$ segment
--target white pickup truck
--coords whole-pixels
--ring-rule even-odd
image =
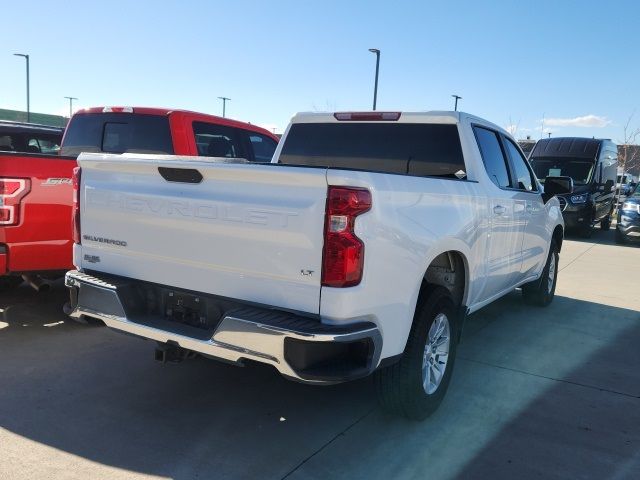
[[[94,317],[113,329],[158,342],[157,359],[178,360],[191,352],[240,364],[246,360],[270,364],[286,377],[311,384],[337,383],[373,374],[382,407],[411,418],[424,418],[437,408],[447,389],[465,316],[519,287],[530,302],[545,306],[553,300],[564,225],[558,201],[552,195],[571,191],[570,179],[548,176],[545,194],[518,146],[504,130],[480,118],[457,112],[361,112],[327,114],[307,113],[294,116],[269,165],[238,160],[132,154],[81,154],[76,178],[74,263],[78,268],[65,276],[71,292],[70,315],[77,319]]]

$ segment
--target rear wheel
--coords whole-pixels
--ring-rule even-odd
[[[615,239],[616,243],[621,244],[625,244],[627,241],[626,237],[622,234],[618,228],[616,228],[615,233]]]
[[[591,222],[590,222],[586,225],[581,227],[580,230],[580,235],[584,238],[591,238],[593,233],[593,226]]]
[[[382,407],[387,411],[417,420],[425,419],[436,410],[443,399],[450,380],[456,353],[458,325],[455,304],[448,290],[441,287],[434,287],[419,304],[404,353],[400,361],[395,364],[377,371],[374,378],[378,399]]]
[[[606,231],[607,231],[610,229],[611,223],[611,216],[610,214],[601,220],[600,225],[601,230]]]
[[[20,285],[24,281],[20,276],[10,275],[0,277],[0,291],[4,291],[12,289]]]
[[[557,283],[557,279],[559,256],[556,243],[553,239],[550,245],[548,258],[544,269],[540,279],[533,281],[522,286],[522,292],[525,299],[528,303],[534,304],[540,306],[548,306],[553,300]]]

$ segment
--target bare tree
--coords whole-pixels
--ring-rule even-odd
[[[514,124],[514,123],[511,116],[509,116],[509,122],[507,130],[508,130],[511,135],[515,138],[517,138],[517,135],[518,133],[521,120],[520,118],[516,124]]]
[[[619,142],[618,155],[618,161],[619,167],[623,175],[633,169],[640,168],[640,146],[636,144],[637,141],[640,136],[640,127],[631,128],[631,123],[635,113],[634,111],[628,118],[623,128],[623,138],[622,142]],[[620,192],[622,182],[621,181],[616,193],[616,207],[619,202]]]

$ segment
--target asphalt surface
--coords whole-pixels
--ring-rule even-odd
[[[197,358],[174,366],[153,362],[153,344],[93,326],[84,326],[68,321],[60,310],[67,294],[59,281],[49,293],[39,294],[25,286],[0,295],[0,479],[71,478],[75,479],[226,478],[273,479],[333,478],[526,479],[640,479],[640,248],[613,245],[613,232],[596,232],[591,240],[564,240],[556,299],[546,310],[525,305],[517,291],[469,318],[448,394],[439,411],[420,424],[386,415],[377,408],[371,379],[330,387],[312,387],[286,381],[269,368],[253,365],[241,368]]]

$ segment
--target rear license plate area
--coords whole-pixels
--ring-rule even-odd
[[[207,313],[206,301],[199,296],[170,291],[165,293],[164,298],[164,316],[166,320],[199,328],[206,329],[211,328]]]

